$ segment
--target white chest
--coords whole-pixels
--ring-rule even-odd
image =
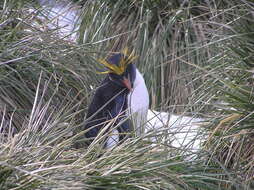
[[[138,70],[136,70],[136,78],[134,82],[133,89],[133,90],[128,96],[128,100],[129,114],[131,115],[133,123],[134,128],[137,133],[137,135],[139,135],[144,131],[143,129],[143,125],[146,121],[147,119],[147,115],[149,104],[149,96],[147,88],[145,84],[144,78]]]

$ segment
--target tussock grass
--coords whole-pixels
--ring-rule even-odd
[[[80,12],[80,18],[77,24],[80,33],[76,43],[63,36],[59,36],[59,29],[50,28],[45,23],[54,21],[42,16],[44,10],[39,5],[20,1],[5,1],[0,4],[0,130],[0,189],[7,189],[251,189],[253,185],[253,74],[251,70],[253,66],[253,3],[249,1],[202,2],[192,1],[118,1],[80,1],[83,6]],[[161,140],[170,135],[165,127],[128,140],[120,145],[109,149],[102,149],[103,140],[107,134],[99,136],[93,144],[75,150],[74,145],[85,133],[82,128],[88,103],[93,91],[102,77],[95,72],[99,69],[95,59],[106,55],[112,51],[117,51],[126,46],[133,48],[139,56],[137,65],[144,74],[150,94],[151,108],[189,115],[198,115],[204,117],[205,124],[199,134],[205,138],[201,151],[191,152],[185,147],[175,147]],[[148,138],[157,138],[157,142],[150,142]]]

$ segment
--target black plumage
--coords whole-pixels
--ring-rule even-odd
[[[115,121],[113,126],[118,125],[117,129],[119,133],[119,141],[121,141],[127,137],[126,133],[130,133],[131,129],[130,122],[126,119],[127,115],[126,111],[128,108],[128,95],[130,92],[134,82],[136,75],[136,68],[134,64],[128,63],[123,73],[119,75],[114,72],[110,72],[101,83],[99,87],[97,88],[93,98],[89,106],[87,115],[86,120],[85,129],[88,130],[85,135],[87,139],[91,139],[87,142],[91,143],[93,139],[97,136],[100,130],[108,123],[107,121],[117,117],[116,121]],[[107,59],[107,63],[115,65],[120,67],[120,60],[125,59],[125,55],[118,53],[113,55]]]

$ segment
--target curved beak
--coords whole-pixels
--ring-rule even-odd
[[[132,89],[131,83],[129,79],[125,77],[124,77],[122,81],[122,82],[127,89],[131,91]]]

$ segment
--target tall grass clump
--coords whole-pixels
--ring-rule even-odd
[[[251,13],[253,9],[253,3],[249,2],[244,2],[233,7],[227,10],[221,23],[216,23],[221,27],[217,30],[221,30],[224,32],[217,37],[220,42],[213,47],[221,51],[208,62],[212,65],[207,66],[202,73],[206,74],[209,78],[206,83],[202,86],[209,95],[213,101],[210,113],[214,119],[209,126],[209,136],[205,144],[205,148],[211,153],[211,157],[215,157],[227,167],[236,172],[238,177],[246,184],[248,188],[253,188],[253,161],[252,163],[254,152],[252,140],[253,138],[253,107],[253,75],[254,29],[253,14]]]
[[[74,42],[59,34],[60,27],[51,27],[56,19],[45,16],[46,9],[38,4],[24,1],[5,1],[0,3],[0,175],[0,189],[211,189],[250,189],[253,176],[253,148],[251,143],[252,133],[253,107],[252,76],[251,69],[253,62],[253,26],[252,3],[247,1],[227,1],[223,3],[188,1],[76,1],[81,8],[79,18],[76,24],[78,28],[78,38]],[[116,51],[127,46],[134,49],[139,56],[136,64],[144,74],[151,97],[151,107],[176,113],[197,114],[206,118],[206,123],[203,128],[201,136],[205,140],[201,150],[195,152],[187,151],[185,147],[176,148],[162,141],[150,142],[148,138],[168,135],[152,131],[139,137],[129,139],[123,143],[110,149],[103,149],[101,145],[107,134],[101,133],[91,145],[76,149],[74,145],[81,139],[85,141],[82,127],[90,98],[101,78],[96,73],[98,68],[95,58],[106,56],[109,52]]]
[[[201,116],[208,118],[210,123],[205,129],[209,138],[204,145],[205,149],[211,153],[211,157],[218,159],[228,168],[238,172],[237,176],[248,185],[253,181],[253,168],[251,160],[253,156],[251,141],[252,137],[252,119],[253,111],[252,107],[253,61],[253,2],[247,1],[200,2],[196,1],[112,1],[111,3],[104,1],[93,3],[86,1],[87,5],[100,8],[87,9],[84,7],[84,15],[81,23],[79,43],[90,43],[102,49],[106,48],[113,51],[129,44],[135,48],[139,55],[138,66],[143,72],[150,92],[151,104],[152,108],[172,111],[178,113],[183,111],[187,114],[197,113]],[[96,11],[96,19],[87,19],[91,11]],[[95,27],[97,32],[92,31]],[[82,23],[91,23],[82,25]]]
[[[196,1],[113,1],[109,2],[105,1],[94,3],[86,0],[86,4],[95,8],[87,9],[84,5],[83,18],[81,23],[79,43],[88,43],[107,50],[114,51],[127,45],[134,47],[140,56],[138,62],[138,66],[143,72],[146,79],[147,85],[150,90],[151,107],[157,109],[168,110],[178,113],[183,111],[188,114],[196,113],[209,119],[210,124],[205,128],[208,138],[204,145],[205,149],[211,154],[211,158],[215,158],[222,162],[226,168],[236,172],[238,177],[246,184],[246,188],[250,188],[253,178],[253,168],[251,160],[253,156],[251,141],[252,137],[252,119],[253,111],[252,107],[253,61],[253,2],[249,1],[200,2]],[[87,19],[91,11],[96,11],[96,19]]]

